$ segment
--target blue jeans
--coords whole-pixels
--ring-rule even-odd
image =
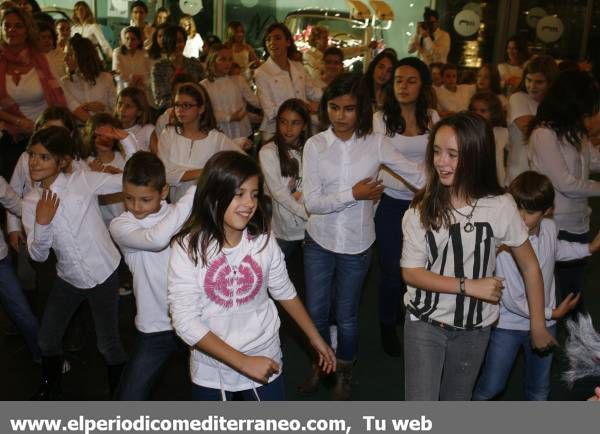
[[[531,401],[543,401],[548,399],[550,388],[550,376],[553,357],[552,353],[542,354],[534,352],[532,348],[530,332],[522,330],[514,330],[495,328],[492,332],[484,364],[472,398],[474,400],[491,400],[504,390],[519,350],[522,346],[525,356],[525,374],[524,389],[525,399]],[[548,329],[552,335],[556,337],[556,324]]]
[[[22,335],[34,360],[41,360],[41,352],[37,342],[39,326],[37,318],[34,315],[28,301],[25,296],[8,256],[0,260],[0,301],[10,319],[14,322],[17,328]]]
[[[285,400],[284,383],[281,373],[276,379],[269,383],[260,387],[256,388],[256,392],[261,401],[280,401]],[[222,399],[221,390],[192,384],[192,400],[197,401],[221,401]],[[257,398],[253,389],[249,389],[238,392],[225,391],[226,400],[233,400],[234,393],[238,393],[244,401],[257,401]]]
[[[135,349],[124,370],[117,394],[118,399],[131,401],[136,400],[148,400],[152,391],[152,389],[158,379],[162,368],[172,355],[179,351],[186,351],[186,347],[179,339],[173,330],[161,331],[163,332],[147,333],[137,331],[137,337]]]
[[[403,307],[402,296],[405,290],[405,285],[402,279],[400,268],[400,261],[403,243],[402,224],[402,219],[411,201],[395,199],[383,194],[377,209],[374,221],[379,252],[379,261],[381,269],[381,281],[379,287],[379,318],[382,323],[389,326],[396,325],[398,318],[398,311]]]
[[[284,255],[286,263],[298,248],[299,250],[302,246],[303,240],[285,240],[277,238],[277,242]]]
[[[372,253],[370,248],[359,254],[343,254],[330,251],[322,247],[306,234],[304,248],[304,255],[306,306],[308,312],[321,336],[326,342],[330,344],[330,309],[333,299],[338,335],[337,357],[342,360],[351,361],[355,359],[358,345],[358,313],[362,287],[370,265]]]

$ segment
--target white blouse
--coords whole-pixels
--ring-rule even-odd
[[[230,121],[231,115],[241,109],[245,109],[246,103],[259,107],[259,103],[258,98],[250,88],[245,79],[241,75],[231,76],[219,77],[212,81],[205,79],[200,82],[208,92],[219,129],[225,133],[229,138],[234,139],[241,137],[248,137],[252,132],[250,121],[248,115],[239,121]]]
[[[68,107],[72,112],[84,104],[91,102],[101,102],[105,108],[101,111],[110,113],[114,110],[116,99],[116,90],[110,73],[106,72],[102,72],[96,79],[95,85],[92,85],[84,79],[79,74],[74,74],[70,77],[66,76],[61,79],[61,85],[64,91]]]

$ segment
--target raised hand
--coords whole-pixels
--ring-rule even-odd
[[[36,223],[42,225],[48,225],[53,219],[59,206],[60,202],[58,195],[47,189],[44,189],[41,197],[37,204],[36,211]]]
[[[95,129],[95,134],[117,140],[122,140],[126,138],[128,134],[125,130],[116,128],[110,125],[101,125]]]

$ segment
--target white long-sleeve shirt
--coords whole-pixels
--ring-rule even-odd
[[[23,201],[22,221],[27,235],[27,243],[29,255],[34,261],[41,262],[47,260],[50,249],[54,249],[57,259],[57,275],[77,288],[92,288],[105,281],[116,269],[120,261],[120,255],[113,243],[102,218],[98,203],[98,195],[120,192],[122,188],[122,174],[110,175],[98,172],[79,171],[68,175],[61,172],[51,186],[51,191],[58,195],[60,203],[55,216],[49,224],[43,225],[36,223],[36,207],[43,191],[38,185],[26,195]]]
[[[163,201],[159,211],[142,219],[137,219],[131,212],[126,212],[112,220],[109,230],[114,240],[119,246],[126,262],[133,275],[133,286],[136,302],[137,311],[135,319],[136,328],[143,333],[151,333],[172,330],[171,320],[169,316],[167,298],[167,279],[168,265],[171,249],[169,245],[171,239],[189,216],[196,188],[193,185],[175,205],[170,205]]]
[[[529,145],[529,157],[531,169],[543,174],[549,178],[555,190],[554,219],[560,229],[573,233],[586,233],[589,229],[589,218],[591,211],[588,205],[588,197],[600,196],[600,183],[589,178],[590,171],[596,172],[600,171],[600,151],[591,145],[587,138],[583,140],[581,152],[564,140],[559,140],[555,132],[549,128],[541,127],[534,130],[530,136]]]
[[[306,101],[310,100],[315,101],[320,100],[322,94],[321,89],[314,86],[311,80],[300,62],[290,61],[290,68],[289,72],[282,69],[270,58],[255,70],[255,81],[257,89],[257,93],[264,115],[260,130],[267,133],[273,134],[276,130],[276,123],[275,118],[280,105],[289,98],[297,98]]]
[[[219,77],[212,81],[205,79],[200,82],[208,92],[219,129],[227,136],[232,139],[243,137],[248,137],[252,132],[250,121],[248,115],[239,121],[231,121],[231,115],[241,109],[245,109],[247,103],[257,107],[259,106],[258,98],[250,88],[246,80],[240,75]]]
[[[148,96],[151,96],[150,79],[150,73],[153,62],[148,56],[144,49],[136,50],[135,55],[127,54],[123,54],[120,47],[113,50],[112,57],[112,70],[117,72],[116,80],[117,84],[117,91],[120,91],[131,84],[133,74],[143,76],[144,88]],[[148,101],[152,101],[152,97]]]
[[[415,187],[420,187],[426,182],[423,167],[408,160],[382,135],[372,133],[359,139],[354,135],[346,142],[339,139],[331,128],[310,138],[305,145],[303,160],[303,183],[305,208],[310,215],[308,222],[307,231],[316,242],[325,248],[336,253],[355,254],[365,251],[375,240],[375,233],[373,217],[373,200],[355,200],[352,193],[352,187],[359,181],[368,177],[376,178],[380,165],[384,164]]]
[[[265,178],[266,190],[273,200],[273,209],[272,228],[273,232],[278,239],[289,240],[300,240],[304,239],[304,234],[308,217],[304,205],[303,200],[299,201],[295,200],[291,193],[298,191],[302,191],[301,177],[302,171],[302,156],[299,151],[291,150],[292,157],[298,162],[299,172],[299,179],[294,179],[282,176],[278,150],[275,142],[270,142],[262,147],[259,153],[260,164]]]
[[[525,92],[516,92],[510,96],[509,101],[507,116],[509,134],[507,163],[506,172],[506,183],[508,184],[522,172],[529,170],[528,155],[528,144],[524,134],[519,128],[515,122],[519,118],[526,116],[535,116],[539,103]]]
[[[585,244],[558,240],[558,229],[553,220],[544,218],[541,223],[538,235],[530,235],[529,239],[540,265],[544,284],[545,310],[546,326],[551,326],[556,322],[551,319],[553,310],[556,306],[554,269],[556,261],[568,261],[582,258],[590,255],[589,244]],[[529,308],[522,276],[511,254],[506,251],[501,251],[496,258],[496,276],[504,278],[504,288],[500,305],[500,315],[497,327],[505,329],[518,330],[530,330]]]
[[[21,216],[21,200],[4,178],[0,176],[0,204],[8,210],[6,211],[16,216]],[[8,248],[4,238],[4,235],[0,233],[0,260],[4,259],[8,253]]]
[[[241,151],[241,149],[236,145],[224,134],[214,129],[210,131],[204,139],[195,140],[189,139],[176,132],[175,127],[167,127],[160,135],[158,143],[158,154],[165,166],[166,171],[167,183],[173,187],[171,198],[174,202],[182,196],[185,192],[195,181],[180,182],[182,177],[186,171],[199,169],[203,168],[207,161],[216,153],[221,151],[230,150]]]
[[[116,100],[116,89],[113,82],[111,73],[103,72],[96,78],[96,85],[92,85],[80,76],[74,73],[71,77],[66,76],[61,79],[60,83],[65,95],[69,110],[74,111],[85,103],[94,102],[99,102],[103,103],[105,108],[101,111],[110,113],[114,111]]]
[[[281,366],[282,356],[279,337],[280,320],[273,300],[288,300],[296,297],[296,291],[288,276],[283,254],[272,235],[265,248],[266,234],[251,238],[245,230],[241,240],[237,246],[217,252],[214,243],[209,249],[207,265],[195,265],[187,254],[187,249],[176,243],[171,247],[168,276],[168,300],[174,328],[183,341],[191,347],[190,369],[192,382],[201,386],[229,391],[245,390],[262,385],[193,347],[210,331],[237,350],[247,355],[269,357]],[[268,380],[273,382],[281,371]]]

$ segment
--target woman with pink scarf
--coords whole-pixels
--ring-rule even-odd
[[[1,174],[9,178],[16,161],[23,150],[32,131],[35,120],[48,106],[66,106],[65,98],[56,77],[52,73],[46,56],[37,47],[37,27],[28,13],[19,8],[7,7],[0,10],[0,126],[1,130],[0,149]]]

